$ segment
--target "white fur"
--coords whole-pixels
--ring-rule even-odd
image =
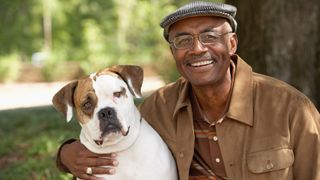
[[[67,111],[66,118],[67,122],[70,122],[72,118],[73,114],[72,106],[67,103]]]
[[[152,127],[142,118],[134,103],[133,98],[125,82],[114,76],[110,75],[102,75],[97,77],[95,82],[92,78],[94,88],[98,101],[92,119],[88,122],[84,124],[81,124],[82,129],[80,135],[80,141],[90,150],[96,153],[106,153],[115,152],[118,154],[117,159],[120,163],[116,168],[116,175],[103,175],[98,177],[103,177],[107,180],[123,180],[127,179],[134,180],[178,180],[176,165],[171,153],[165,143]],[[103,138],[103,145],[97,145],[93,140],[101,138],[101,133],[99,126],[99,120],[97,114],[100,110],[107,107],[111,107],[115,109],[117,113],[117,116],[125,132],[130,128],[128,136],[124,136],[120,133],[112,133],[104,137]],[[121,87],[126,88],[126,96],[122,96],[119,98],[113,97],[113,93],[116,92],[121,91]]]
[[[137,98],[141,98],[141,95],[140,97],[139,93],[136,92],[134,88],[131,88],[134,93],[135,97]],[[130,87],[133,87],[132,83],[131,78],[129,78],[128,77],[127,82]]]

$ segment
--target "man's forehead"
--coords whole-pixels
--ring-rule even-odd
[[[206,31],[210,29],[214,31],[216,30],[218,31],[226,26],[227,26],[228,22],[225,18],[205,16],[201,16],[197,17],[192,17],[181,20],[177,22],[172,25],[171,26],[169,30],[169,35],[173,35],[176,33],[186,32],[191,31],[201,32],[202,31]]]

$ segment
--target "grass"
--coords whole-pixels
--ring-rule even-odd
[[[69,123],[66,122],[63,116],[51,107],[38,107],[34,108],[18,109],[14,110],[0,111],[0,179],[10,180],[14,180],[18,179],[23,180],[44,180],[71,179],[69,175],[59,172],[55,165],[56,152],[61,143],[67,139],[77,137],[79,136],[80,127],[74,120]]]

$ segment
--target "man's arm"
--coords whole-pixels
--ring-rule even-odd
[[[295,158],[293,167],[293,171],[294,179],[301,179],[316,180],[320,179],[320,117],[319,113],[312,103],[308,100],[307,100],[297,103],[296,109],[293,111],[291,125],[291,133],[293,149]]]
[[[56,162],[58,167],[61,171],[71,173],[75,176],[82,179],[87,180],[97,180],[101,179],[94,176],[94,175],[99,174],[113,174],[116,172],[114,167],[118,165],[118,161],[116,159],[116,153],[106,154],[96,154],[89,151],[85,146],[81,144],[79,140],[71,139],[61,145],[58,152]],[[90,175],[86,174],[86,169],[91,166],[93,173],[93,175]],[[100,166],[112,166],[110,167],[102,167]]]

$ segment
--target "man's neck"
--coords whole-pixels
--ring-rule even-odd
[[[229,100],[230,90],[231,92],[232,86],[232,82],[231,73],[226,73],[228,74],[224,80],[223,82],[210,85],[206,86],[194,86],[192,87],[193,91],[194,92],[202,112],[206,117],[211,122],[215,121],[219,119],[226,113]]]

